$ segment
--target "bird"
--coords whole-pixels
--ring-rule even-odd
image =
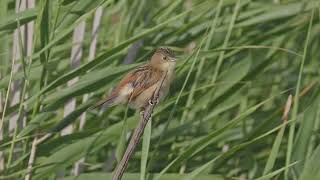
[[[112,91],[110,96],[94,105],[91,109],[96,108],[102,105],[106,108],[121,104],[128,104],[129,107],[133,109],[138,109],[142,111],[145,109],[148,104],[151,104],[151,101],[150,101],[158,87],[160,88],[158,91],[158,99],[157,103],[162,100],[168,93],[169,89],[174,77],[174,72],[176,64],[176,59],[174,51],[172,49],[165,47],[159,47],[154,53],[151,57],[149,62],[144,65],[138,67],[133,70],[123,77],[121,81],[118,84]]]

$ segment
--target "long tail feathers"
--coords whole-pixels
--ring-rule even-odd
[[[93,106],[92,106],[88,109],[91,109],[89,110],[97,108],[103,105],[107,107],[111,107],[113,105],[115,98],[116,97],[113,96],[109,97],[106,99],[100,101]]]

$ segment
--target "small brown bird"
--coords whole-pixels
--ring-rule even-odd
[[[127,74],[120,82],[112,92],[110,96],[107,99],[100,102],[95,105],[94,108],[104,104],[107,108],[115,105],[128,103],[130,108],[143,110],[149,102],[157,88],[161,86],[159,90],[159,100],[162,100],[166,95],[168,91],[174,76],[174,70],[176,62],[174,53],[171,49],[167,48],[159,48],[153,55],[148,63],[135,69]]]

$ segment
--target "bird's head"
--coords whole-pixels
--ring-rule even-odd
[[[159,48],[158,48],[151,58],[151,63],[153,66],[162,70],[166,70],[171,67],[174,67],[176,62],[176,60],[174,52],[170,48],[166,48],[163,47]]]

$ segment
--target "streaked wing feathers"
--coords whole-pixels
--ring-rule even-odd
[[[149,65],[145,65],[145,66],[138,67],[138,68],[131,72],[122,79],[119,84],[114,91],[114,92],[118,92],[125,86],[129,83],[131,84],[131,85],[134,89],[132,93],[131,98],[133,100],[142,93],[142,92],[158,82],[161,78],[162,76],[162,72],[158,70],[153,68]]]

